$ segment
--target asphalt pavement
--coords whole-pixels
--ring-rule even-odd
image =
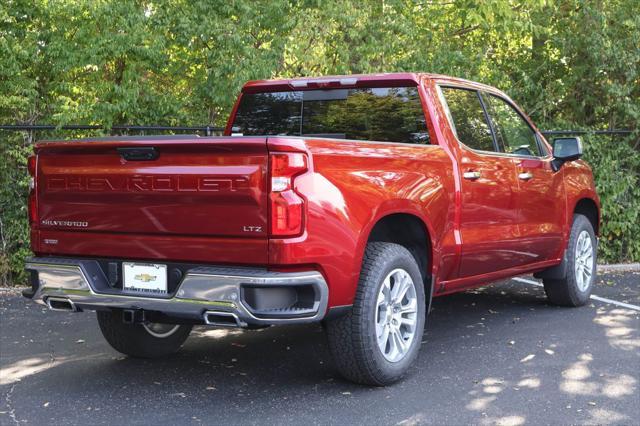
[[[455,295],[435,299],[417,363],[405,381],[383,389],[355,385],[341,379],[334,371],[321,326],[284,326],[255,331],[220,330],[196,327],[180,352],[168,358],[154,361],[130,359],[112,350],[102,338],[93,313],[51,312],[22,298],[15,290],[0,290],[0,424],[265,424],[390,424],[479,425],[562,424],[640,424],[640,272],[602,273],[593,294],[626,304],[626,307],[597,300],[582,308],[561,308],[546,304],[543,288],[522,281],[510,281]]]

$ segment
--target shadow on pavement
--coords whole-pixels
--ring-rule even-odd
[[[627,423],[640,416],[637,387],[640,345],[638,312],[598,305],[575,309],[547,306],[542,289],[511,282],[434,300],[419,359],[409,377],[392,388],[367,388],[343,381],[333,369],[322,328],[318,325],[277,327],[254,331],[221,330],[197,327],[179,354],[160,360],[132,360],[113,351],[102,339],[93,314],[42,313],[42,309],[17,297],[3,297],[2,315],[0,392],[4,395],[0,417],[37,422],[63,420],[72,423],[173,423],[177,422],[234,423],[378,423],[497,424],[552,423]]]

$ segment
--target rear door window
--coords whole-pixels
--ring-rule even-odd
[[[441,90],[444,96],[450,116],[452,127],[459,141],[468,147],[476,150],[487,151],[496,151],[491,128],[488,121],[478,93],[474,90],[446,87],[442,87]]]
[[[483,98],[486,104],[496,132],[496,137],[500,149],[506,153],[510,154],[526,156],[541,156],[541,153],[535,132],[513,106],[503,99],[493,95],[484,94]]]
[[[277,135],[310,136],[419,144],[429,144],[429,135],[417,87],[392,87],[382,88],[336,89],[243,94],[233,125],[235,134],[252,135]]]

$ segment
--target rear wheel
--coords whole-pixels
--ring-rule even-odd
[[[145,322],[140,324],[131,324],[123,322],[121,313],[117,311],[97,311],[97,318],[102,334],[110,345],[116,350],[129,356],[143,358],[156,358],[168,355],[177,351],[188,337],[192,327],[191,325],[169,324]]]
[[[564,306],[582,306],[588,302],[596,276],[597,242],[591,222],[584,215],[576,214],[573,221],[570,237],[565,256],[567,266],[565,278],[559,279],[543,279],[546,294],[551,303]]]
[[[327,322],[326,327],[330,350],[340,373],[346,378],[357,383],[381,386],[391,384],[404,376],[417,356],[421,343],[425,319],[425,296],[423,280],[415,259],[407,249],[399,244],[376,242],[367,246],[359,283],[352,311],[343,317]]]

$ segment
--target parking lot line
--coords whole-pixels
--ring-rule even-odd
[[[595,295],[591,295],[591,299],[599,301],[606,303],[615,305],[629,309],[640,311],[640,306],[635,305],[606,298]],[[541,287],[544,285],[537,281],[532,280],[518,277],[519,278],[513,278],[514,281],[535,285]]]

